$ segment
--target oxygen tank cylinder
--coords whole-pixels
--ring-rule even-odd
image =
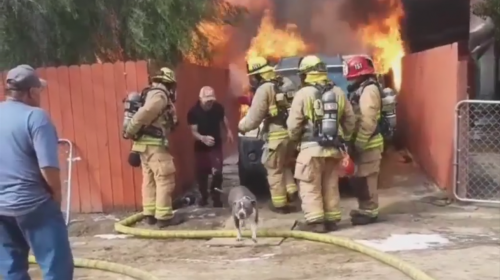
[[[389,88],[384,88],[382,94],[382,105],[381,112],[383,116],[386,120],[390,129],[394,129],[396,126],[396,106],[397,104],[396,93],[393,89]]]
[[[138,92],[132,92],[127,95],[127,97],[123,100],[124,106],[124,117],[122,127],[122,132],[124,133],[131,120],[134,115],[142,105],[142,101],[141,96]]]
[[[322,100],[324,114],[321,123],[321,136],[322,136],[330,140],[334,139],[337,135],[338,123],[337,115],[338,117],[338,106],[335,93],[331,89],[322,94],[321,102]]]

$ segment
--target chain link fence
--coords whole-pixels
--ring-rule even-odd
[[[456,198],[461,201],[475,202],[500,203],[500,101],[465,100],[460,102],[456,105],[455,118],[455,148],[454,193]]]
[[[73,145],[71,141],[66,139],[59,139],[59,156],[61,179],[63,190],[61,207],[63,212],[64,212],[66,224],[69,225],[70,219],[71,206],[72,186],[72,177],[73,163],[80,159],[75,157],[74,156],[74,152]]]

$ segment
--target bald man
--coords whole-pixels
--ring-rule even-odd
[[[233,141],[233,135],[229,127],[228,121],[225,115],[225,111],[222,105],[216,101],[215,93],[213,87],[205,86],[200,89],[199,100],[190,110],[187,117],[192,133],[195,138],[194,148],[196,165],[196,177],[202,198],[199,206],[206,206],[208,203],[209,193],[212,200],[212,206],[217,208],[222,207],[222,203],[220,193],[214,189],[221,189],[223,176],[222,175],[223,160],[222,149],[222,129],[226,134],[226,139],[229,143]],[[208,176],[212,176],[210,193],[208,187]]]

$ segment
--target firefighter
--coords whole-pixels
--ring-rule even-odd
[[[147,223],[151,225],[156,224],[161,228],[178,224],[182,222],[179,216],[173,214],[172,207],[172,195],[175,185],[175,168],[173,158],[169,150],[169,144],[166,136],[173,130],[177,123],[177,118],[174,105],[176,94],[176,84],[175,73],[170,69],[165,67],[150,78],[151,85],[142,91],[141,96],[144,102],[130,120],[124,131],[124,138],[133,139],[132,154],[137,154],[140,159],[133,160],[129,159],[130,165],[141,165],[143,178],[142,185],[143,213]]]
[[[283,79],[276,74],[273,67],[268,63],[267,59],[260,57],[257,57],[247,60],[247,69],[251,87],[255,89],[255,93],[250,107],[247,114],[240,122],[238,126],[239,132],[245,133],[255,129],[263,122],[263,132],[265,143],[264,149],[262,157],[262,162],[267,171],[267,177],[270,189],[272,203],[271,210],[277,213],[284,214],[290,213],[293,210],[291,205],[298,197],[298,192],[290,165],[290,160],[293,150],[293,144],[289,141],[286,126],[286,120],[289,105],[280,88],[283,84]]]
[[[341,170],[341,161],[344,157],[346,147],[345,143],[349,140],[355,125],[355,116],[351,105],[347,100],[344,91],[328,79],[326,65],[316,56],[310,55],[302,58],[299,64],[299,71],[303,86],[296,93],[292,103],[287,123],[288,130],[291,140],[296,140],[300,142],[300,150],[296,161],[295,172],[295,177],[299,182],[299,189],[305,221],[299,223],[300,230],[322,233],[336,230],[341,217],[339,206],[340,199],[338,186],[339,174]]]
[[[350,212],[352,225],[364,225],[372,223],[376,221],[378,216],[378,198],[377,193],[379,172],[383,149],[384,149],[384,140],[381,134],[379,123],[381,118],[381,96],[382,92],[376,78],[374,67],[372,60],[362,56],[355,56],[345,61],[344,68],[344,73],[347,80],[351,83],[348,88],[349,94],[349,99],[353,107],[357,117],[356,128],[350,146],[353,159],[358,167],[355,175],[351,180],[351,184],[358,201],[358,209]]]

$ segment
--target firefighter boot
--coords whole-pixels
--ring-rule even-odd
[[[373,211],[366,209],[371,209],[374,207],[369,189],[367,177],[356,177],[352,179],[352,185],[353,189],[358,201],[358,204],[360,209],[351,211],[350,213],[352,225],[365,225],[373,223],[377,221],[377,215],[374,214]]]
[[[322,221],[312,222],[302,221],[298,221],[297,224],[297,229],[301,231],[311,232],[318,233],[326,233],[328,232],[326,228],[325,223]]]
[[[373,216],[369,214],[362,210],[354,210],[350,212],[351,220],[351,224],[354,226],[366,225],[371,224],[377,222],[378,218],[378,216]]]
[[[326,231],[329,232],[333,232],[338,230],[338,226],[336,222],[330,221],[326,221],[328,222],[325,222],[324,226]]]
[[[165,228],[171,226],[175,226],[183,223],[184,222],[183,218],[178,215],[174,215],[173,217],[167,220],[157,220],[157,225],[160,229]]]
[[[271,203],[269,207],[270,210],[275,213],[280,214],[287,214],[291,213],[292,208],[288,205],[281,207],[276,207]]]
[[[149,216],[144,216],[144,219],[147,224],[151,226],[156,224],[157,222],[156,218],[153,216],[147,215]]]
[[[299,196],[298,192],[294,192],[292,193],[288,193],[287,196],[288,200],[290,203],[294,203],[298,201],[299,200]]]
[[[222,188],[223,175],[219,172],[217,172],[213,175],[212,179],[210,191],[211,192],[211,196],[214,208],[222,208],[223,204],[221,198],[221,194],[220,192]]]

